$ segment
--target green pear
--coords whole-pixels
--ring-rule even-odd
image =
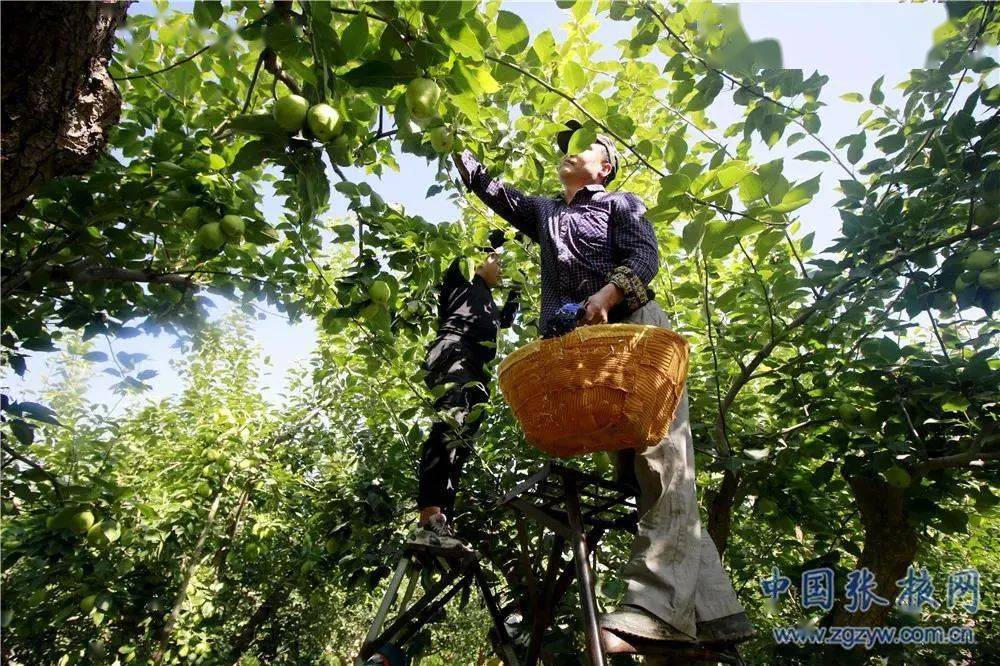
[[[245,224],[242,218],[238,215],[232,214],[228,214],[223,217],[220,222],[220,229],[227,238],[232,239],[238,238],[243,235],[245,228]]]
[[[210,250],[217,250],[224,244],[226,239],[223,233],[219,222],[211,222],[201,226],[196,235],[196,241],[202,248]]]
[[[446,154],[450,153],[454,144],[454,136],[452,132],[445,127],[439,126],[431,130],[430,135],[430,142],[435,151],[441,154]]]
[[[321,141],[324,142],[334,137],[340,129],[340,116],[336,109],[326,104],[322,103],[313,106],[309,109],[307,119],[308,125],[314,136]]]
[[[369,288],[369,296],[372,301],[379,304],[384,305],[388,302],[391,294],[390,288],[386,282],[382,280],[375,280]]]
[[[426,78],[418,78],[411,81],[406,90],[406,98],[407,106],[412,116],[423,118],[433,115],[440,97],[440,88],[434,81]]]
[[[969,255],[965,260],[963,265],[966,270],[973,271],[979,271],[988,268],[997,261],[999,256],[988,250],[976,250]]]
[[[296,132],[301,130],[306,120],[309,104],[307,100],[301,96],[292,94],[278,99],[274,104],[272,110],[275,121],[284,129],[290,132]]]

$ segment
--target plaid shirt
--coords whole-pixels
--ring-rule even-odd
[[[460,158],[469,179],[462,174],[464,185],[495,212],[541,246],[541,309],[539,329],[545,330],[547,322],[564,304],[583,301],[612,281],[623,290],[626,299],[608,315],[611,321],[619,321],[652,298],[647,286],[658,271],[658,245],[652,226],[643,215],[646,207],[637,195],[626,192],[609,192],[601,185],[588,185],[577,192],[568,205],[561,194],[553,197],[527,195],[492,177],[470,151],[465,150]]]

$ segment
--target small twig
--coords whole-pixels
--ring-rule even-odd
[[[121,77],[110,77],[116,81],[121,81],[139,79],[158,75],[170,70],[192,60],[214,46],[214,43],[202,48],[192,54],[181,59],[161,69],[152,72]]]
[[[771,337],[773,338],[776,333],[775,316],[773,305],[771,301],[766,283],[760,274],[755,263],[743,245],[742,240],[737,239],[737,243],[750,265],[753,272],[761,286],[768,311],[769,316]]]
[[[268,48],[261,53],[264,60],[264,66],[274,77],[278,81],[282,81],[295,95],[300,95],[302,91],[298,83],[284,72],[279,63],[276,53],[272,49]]]
[[[668,174],[651,164],[638,150],[634,145],[627,141],[583,107],[573,96],[555,87],[531,72],[512,62],[485,53],[486,59],[506,66],[517,71],[538,83],[551,92],[565,99],[586,117],[603,130],[607,134],[637,157],[639,161],[661,178],[665,178]],[[747,213],[737,211],[712,203],[694,195],[689,192],[683,194],[694,202],[712,208],[718,212],[736,216],[755,221],[770,227],[779,225],[761,220]]]
[[[712,355],[713,367],[715,382],[715,390],[718,413],[718,423],[716,448],[723,455],[727,456],[732,454],[729,444],[728,429],[726,417],[723,407],[721,392],[721,380],[716,346],[712,330],[712,321],[709,288],[709,266],[702,250],[700,264],[703,271],[703,292],[708,340]]]
[[[712,66],[701,57],[694,53],[686,42],[674,31],[668,26],[664,18],[654,9],[650,3],[644,3],[644,8],[651,13],[664,28],[671,37],[681,45],[685,52],[692,56],[707,69],[714,72],[734,85],[757,97],[787,110],[797,115],[804,115],[808,113],[784,104],[767,96],[753,87],[745,84],[722,70]]]
[[[0,448],[14,459],[23,463],[45,475],[52,485],[57,498],[61,501],[63,500],[62,489],[61,485],[56,476],[46,469],[39,463],[18,452],[4,442],[0,442]]]
[[[249,86],[246,98],[241,110],[241,114],[245,114],[249,111],[256,82],[257,82],[259,73],[264,61],[264,52],[262,52],[257,60]]]

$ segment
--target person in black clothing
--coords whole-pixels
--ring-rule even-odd
[[[487,366],[496,356],[495,344],[500,329],[511,327],[519,305],[517,289],[512,290],[504,306],[498,310],[490,291],[499,284],[500,272],[499,250],[503,242],[503,231],[494,231],[491,235],[487,258],[477,269],[471,281],[465,278],[460,268],[460,259],[454,260],[446,270],[440,290],[437,335],[428,348],[423,365],[428,388],[444,385],[451,385],[434,403],[437,410],[448,413],[458,425],[441,420],[435,422],[423,447],[419,463],[418,506],[420,513],[417,531],[409,542],[445,550],[469,550],[455,535],[450,523],[458,480],[463,464],[472,452],[468,444],[482,423],[482,415],[470,419],[470,414],[476,406],[487,401],[490,379]]]

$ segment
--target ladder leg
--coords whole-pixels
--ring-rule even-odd
[[[505,662],[506,666],[518,666],[519,663],[505,625],[504,619],[491,589],[478,563],[472,572],[483,596],[484,602],[491,616],[499,645],[503,654],[501,655]]]
[[[588,666],[605,666],[605,659],[599,626],[597,620],[597,607],[592,574],[589,563],[589,555],[581,517],[579,496],[575,476],[565,476],[567,516],[572,532],[573,557],[579,584],[587,646]]]
[[[405,611],[412,597],[419,579],[419,572],[415,567],[411,567],[408,572],[407,579],[407,585],[400,603],[400,612]]]
[[[445,575],[419,598],[410,608],[405,610],[388,625],[381,633],[367,638],[359,656],[366,659],[377,650],[380,645],[386,642],[403,644],[452,598],[463,586],[472,583],[472,577],[469,569],[474,562],[470,557]]]
[[[552,547],[548,561],[541,595],[538,599],[537,607],[533,609],[532,629],[525,661],[526,666],[536,666],[541,650],[542,639],[551,619],[552,611],[555,604],[554,597],[557,579],[562,562],[561,556],[565,541],[563,537],[557,534],[553,538]]]
[[[374,638],[378,636],[382,626],[397,595],[400,585],[405,574],[411,563],[410,555],[404,554],[397,565],[396,569],[384,596],[372,625],[366,635],[364,644],[370,643]],[[359,666],[364,663],[359,657],[355,663]]]

